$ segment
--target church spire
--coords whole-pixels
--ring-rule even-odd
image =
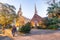
[[[35,14],[37,14],[37,10],[36,5],[35,3]]]
[[[19,10],[21,11],[22,10],[21,7],[21,3],[20,6]]]
[[[21,3],[20,6],[18,13],[19,16],[22,16],[22,14]]]
[[[55,4],[55,0],[53,0],[54,5]]]

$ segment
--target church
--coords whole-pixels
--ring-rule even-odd
[[[23,14],[22,9],[20,4],[20,7],[18,11],[16,21],[16,25],[17,27],[25,25],[26,23],[30,21],[31,20],[27,18],[22,15]]]
[[[31,22],[32,27],[38,28],[36,27],[39,26],[43,28],[45,28],[44,22],[42,17],[38,15],[37,9],[35,4],[35,10],[34,15],[31,20],[30,22]]]
[[[31,23],[31,27],[35,27],[39,26],[45,28],[44,21],[43,23],[43,18],[40,16],[38,14],[37,9],[35,4],[35,9],[34,16],[31,18],[33,19],[29,19],[23,16],[22,13],[21,4],[18,12],[17,15],[18,16],[16,20],[16,26],[22,26],[29,22]]]

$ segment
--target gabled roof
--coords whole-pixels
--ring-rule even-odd
[[[35,12],[33,18],[32,17],[31,21],[39,21],[37,22],[42,21],[42,19],[37,13],[36,4],[35,6]]]
[[[34,13],[33,19],[32,17],[31,21],[35,21],[35,20],[39,22],[40,21],[42,21],[42,19],[39,15],[35,14]]]

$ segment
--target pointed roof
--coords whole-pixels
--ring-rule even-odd
[[[19,7],[18,15],[21,16],[22,15],[22,11],[21,4],[20,5],[20,9]]]
[[[36,3],[35,5],[35,13],[32,19],[30,20],[33,21],[39,21],[37,22],[42,21],[42,18],[37,14]]]
[[[35,14],[37,14],[37,10],[36,5],[35,3]]]
[[[39,21],[37,22],[42,21],[42,19],[38,14],[34,14],[33,19],[32,17],[31,21]]]
[[[55,0],[53,0],[53,3],[55,3]]]

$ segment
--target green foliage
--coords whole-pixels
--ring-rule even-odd
[[[8,24],[8,26],[7,24],[5,28],[7,29],[11,29],[12,27],[12,25]]]
[[[29,22],[20,28],[19,29],[20,32],[25,33],[29,33],[31,29],[31,26]]]
[[[50,25],[49,24],[48,29],[57,29],[59,27],[56,25]]]
[[[2,25],[0,23],[0,29],[2,29]]]
[[[12,21],[13,23],[16,16],[15,7],[12,5],[1,3],[0,3],[2,7],[1,6],[2,9],[0,11],[0,24],[4,26],[12,23]]]
[[[58,18],[56,17],[52,18],[48,18],[46,22],[47,27],[49,25],[53,25],[58,23]]]
[[[60,19],[59,18],[57,22],[60,23]]]
[[[53,18],[47,18],[47,21],[45,23],[47,27],[45,28],[51,29],[55,29],[59,28],[58,22],[59,24],[58,19],[59,18],[55,17]]]
[[[37,29],[41,29],[41,27],[39,26],[37,26]]]
[[[53,17],[58,15],[53,15],[59,13],[60,11],[60,2],[56,2],[58,3],[51,3],[47,10],[48,12],[48,14],[52,14],[53,16]]]

